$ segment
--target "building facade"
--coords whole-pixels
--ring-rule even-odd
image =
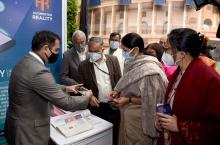
[[[216,33],[219,22],[219,12],[217,8],[211,5],[207,5],[197,12],[191,5],[189,0],[153,0],[130,0],[129,4],[125,5],[120,5],[120,0],[101,0],[99,5],[89,7],[89,36],[99,36],[105,39],[105,44],[107,45],[109,34],[112,32],[119,32],[124,35],[130,32],[135,32],[141,35],[144,39],[146,43],[159,41],[160,38],[163,37],[173,29],[178,28],[185,27],[192,28],[206,35],[211,38],[215,38]],[[156,3],[155,1],[160,1]]]

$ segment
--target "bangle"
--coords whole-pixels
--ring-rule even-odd
[[[132,101],[132,97],[129,97],[129,103],[133,102]]]

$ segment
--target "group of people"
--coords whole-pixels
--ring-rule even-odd
[[[218,138],[220,133],[220,75],[201,58],[201,54],[207,47],[206,39],[202,35],[191,29],[187,28],[179,28],[173,30],[168,34],[166,39],[158,43],[149,44],[145,49],[143,37],[136,33],[129,33],[122,37],[119,33],[115,32],[110,34],[108,50],[103,48],[103,39],[99,37],[91,37],[86,46],[86,36],[82,31],[78,30],[72,34],[72,39],[73,47],[64,53],[62,63],[59,79],[62,85],[57,85],[50,71],[45,66],[46,63],[54,63],[59,55],[60,39],[58,35],[52,32],[46,31],[37,32],[33,38],[32,43],[32,50],[20,61],[15,66],[11,74],[9,86],[9,106],[7,112],[5,128],[6,136],[9,145],[46,145],[49,141],[49,118],[51,103],[59,109],[74,111],[87,108],[95,115],[108,121],[113,124],[113,145],[120,145],[215,145],[219,144]],[[168,104],[172,110],[170,114],[166,114],[161,112],[156,112],[157,104]],[[89,90],[82,94],[78,94],[77,91],[81,84]],[[73,97],[63,92],[72,92],[76,93]]]

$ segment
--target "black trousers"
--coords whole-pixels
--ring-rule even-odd
[[[88,107],[92,114],[93,114],[103,119],[112,123],[113,125],[113,145],[118,145],[119,128],[120,120],[120,112],[119,108],[116,107],[109,103],[101,103],[100,102],[99,107],[94,107],[90,106]]]

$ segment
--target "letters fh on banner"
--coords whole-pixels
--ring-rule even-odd
[[[36,8],[39,8],[43,11],[46,9],[44,8],[49,9],[50,7],[50,0],[36,0]]]

